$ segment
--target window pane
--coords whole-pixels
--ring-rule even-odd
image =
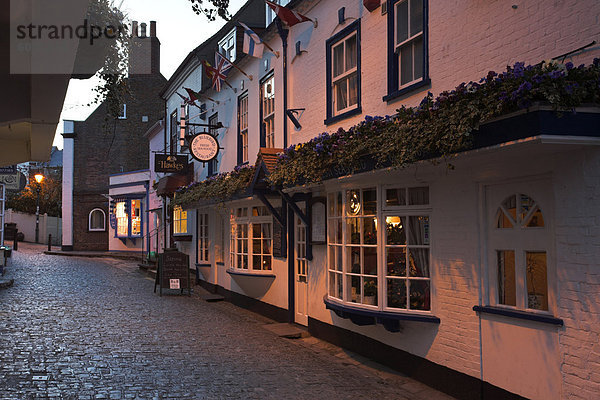
[[[256,240],[256,239],[251,242],[253,242],[252,249],[253,253],[258,254],[260,254],[262,246],[261,245],[261,240]]]
[[[269,256],[264,256],[263,259],[263,270],[271,270],[271,257]]]
[[[406,248],[386,248],[387,266],[386,264],[387,269],[386,276],[406,276]]]
[[[363,227],[363,244],[377,244],[377,230],[376,226],[377,222],[375,217],[370,217],[366,218],[362,218],[364,226]]]
[[[429,216],[409,216],[409,238],[408,243],[411,245],[429,245]]]
[[[516,220],[516,197],[517,196],[513,195],[509,197],[502,203],[504,207],[512,217],[515,222]]]
[[[263,240],[263,246],[262,250],[263,254],[271,254],[271,240]]]
[[[336,286],[335,284],[336,274],[332,272],[329,275],[329,295],[333,297],[337,297],[339,298],[338,294],[336,292]]]
[[[401,86],[413,80],[413,68],[412,47],[412,43],[408,43],[401,47],[400,52],[400,80]]]
[[[516,306],[516,294],[515,271],[515,252],[512,250],[497,251],[498,282],[498,303],[506,305]]]
[[[354,244],[360,244],[360,222],[359,218],[348,218],[347,221],[348,235],[350,239],[349,243]]]
[[[409,249],[410,277],[429,277],[429,249]]]
[[[337,192],[336,203],[336,216],[341,216],[342,214],[342,192]]]
[[[396,10],[396,45],[402,42],[408,38],[408,0],[398,3]]]
[[[400,188],[396,189],[386,189],[386,205],[391,206],[401,206],[406,205],[406,199],[405,188]]]
[[[361,212],[361,208],[360,191],[358,190],[350,190],[346,192],[346,214],[352,216],[357,215]]]
[[[333,77],[336,77],[344,72],[344,47],[343,43],[341,43],[334,47],[333,48]]]
[[[410,0],[410,35],[413,36],[423,30],[423,0]]]
[[[386,243],[389,245],[406,245],[405,222],[405,218],[398,216],[387,216],[386,219]]]
[[[413,52],[414,50],[414,80],[418,79],[423,78],[423,63],[424,59],[423,50],[423,37],[418,37],[420,38],[415,39],[413,43],[414,47]]]
[[[429,187],[413,187],[408,189],[408,193],[409,205],[425,205],[429,204]]]
[[[363,303],[370,305],[377,305],[377,282],[376,278],[364,278],[364,294]]]
[[[535,203],[532,198],[526,195],[522,194],[520,194],[520,206],[519,221],[524,221],[525,218],[529,212],[534,206]]]
[[[357,37],[358,36],[354,35],[347,39],[345,43],[346,47],[346,56],[345,71],[348,71],[356,67],[357,63]]]
[[[542,310],[548,310],[548,296],[547,273],[547,267],[546,252],[526,252],[527,293],[528,297],[528,304],[526,308]]]
[[[430,310],[430,282],[425,280],[409,280],[410,300],[410,309],[419,310]]]
[[[497,220],[496,227],[501,229],[512,228],[513,228],[513,224],[512,223],[501,208],[499,208],[497,212]]]
[[[361,264],[360,251],[360,247],[351,247],[349,248],[348,249],[348,261],[350,268],[351,269],[347,272],[358,274],[362,273],[361,272]]]
[[[348,77],[348,106],[358,105],[358,80],[357,75],[358,74],[354,73]]]
[[[104,217],[103,213],[99,210],[93,210],[91,216],[91,224],[90,229],[104,229]]]
[[[340,246],[336,246],[337,250],[336,249],[337,255],[337,270],[341,272],[342,270],[343,272],[343,259],[342,261],[343,248]]]
[[[375,189],[367,189],[363,191],[363,198],[364,206],[363,215],[375,215],[377,212],[377,197]]]
[[[544,227],[544,219],[541,211],[538,207],[535,212],[532,213],[532,215],[526,225],[526,227]]]
[[[350,293],[349,300],[352,302],[361,302],[361,289],[362,287],[361,282],[361,278],[358,276],[349,276],[349,281]]]
[[[261,264],[261,258],[262,257],[254,255],[256,256],[253,256],[253,261],[252,265],[254,270],[260,270],[262,269]]]
[[[402,279],[387,279],[387,303],[388,307],[399,308],[407,309],[406,300],[406,280]]]
[[[338,111],[347,108],[348,106],[347,78],[345,78],[340,80],[334,84],[335,98],[335,110]]]
[[[368,275],[372,275],[377,276],[377,247],[365,247],[361,250],[363,250],[363,258],[364,262],[363,266],[364,270],[364,274]]]

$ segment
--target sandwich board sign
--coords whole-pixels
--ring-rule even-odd
[[[158,255],[158,265],[154,288],[154,292],[156,292],[156,287],[159,286],[159,295],[162,296],[162,289],[171,289],[180,290],[182,295],[185,289],[187,289],[189,295],[191,295],[191,284],[189,268],[189,256],[178,251],[170,250],[166,250],[165,252]]]

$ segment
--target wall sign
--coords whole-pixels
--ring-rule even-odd
[[[326,244],[327,239],[326,234],[327,219],[325,198],[314,198],[311,203],[311,244]]]
[[[163,288],[172,289],[180,289],[182,294],[184,289],[188,289],[188,295],[191,295],[191,287],[189,267],[189,255],[177,251],[167,251],[160,253],[158,259],[158,266],[154,290],[156,293],[156,286],[159,286],[160,293],[161,297]]]
[[[109,220],[110,226],[112,229],[116,229],[117,227],[117,221],[116,216],[114,213],[110,213],[112,214],[109,214]]]
[[[155,161],[154,166],[155,172],[164,173],[186,173],[188,168],[188,157],[184,155],[157,154],[155,155]]]
[[[190,147],[190,151],[193,157],[197,160],[202,162],[206,162],[210,161],[215,158],[218,154],[219,150],[219,143],[215,137],[207,133],[201,133],[194,136],[191,141]]]

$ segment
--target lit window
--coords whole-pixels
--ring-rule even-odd
[[[250,214],[247,207],[243,207],[231,210],[231,232],[230,255],[230,268],[252,271],[268,271],[272,269],[272,218],[265,207],[252,207]]]
[[[127,237],[129,234],[129,220],[126,211],[128,203],[127,201],[121,201],[117,202],[115,207],[117,223],[117,231],[116,235],[122,237]]]
[[[329,123],[344,117],[353,115],[360,112],[360,19],[353,23],[327,41],[326,46],[327,56],[326,60],[327,74],[327,119],[324,123]]]
[[[379,201],[376,187],[328,193],[328,260],[329,296],[345,302],[376,309],[390,311],[400,310],[421,312],[431,310],[430,255],[429,189],[425,187],[384,188],[385,204]],[[378,221],[386,221],[384,225]]]
[[[275,100],[274,79],[272,75],[261,83],[261,112],[262,132],[262,136],[264,140],[264,147],[271,148],[275,148]]]
[[[176,206],[173,210],[173,234],[188,234],[187,223],[187,211],[183,210],[180,206]]]
[[[549,311],[548,286],[548,265],[545,232],[545,223],[541,208],[538,203],[526,194],[518,193],[506,197],[495,210],[491,236],[492,245],[491,264],[493,269],[491,278],[493,296],[496,304],[521,309]]]
[[[139,199],[134,199],[130,200],[125,200],[117,201],[115,205],[115,213],[117,225],[116,233],[116,237],[138,237],[142,236],[142,201]]]
[[[131,236],[141,236],[141,200],[131,200]]]
[[[393,98],[403,93],[403,89],[410,90],[418,85],[428,83],[427,52],[427,0],[394,0],[388,14],[388,29],[393,37],[393,41],[389,43],[388,72],[388,97]]]
[[[105,231],[105,212],[101,209],[97,208],[92,210],[89,214],[89,225],[88,227],[89,231]]]

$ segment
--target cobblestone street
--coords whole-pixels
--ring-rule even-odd
[[[263,327],[272,321],[224,302],[208,303],[196,296],[159,296],[153,293],[153,281],[140,272],[134,262],[108,259],[92,259],[43,255],[41,246],[23,244],[14,255],[10,272],[15,281],[13,287],[0,290],[0,399],[64,398],[69,399],[264,399],[441,399],[448,397],[412,380],[314,338],[294,339],[280,338]]]

